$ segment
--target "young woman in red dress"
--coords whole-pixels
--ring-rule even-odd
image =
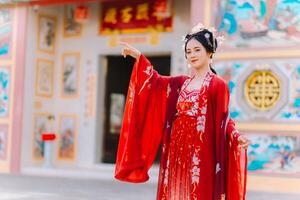
[[[249,141],[246,137],[239,134],[233,121],[229,116],[229,101],[230,93],[226,82],[221,78],[217,76],[215,71],[209,64],[218,45],[214,32],[198,24],[191,33],[186,35],[184,43],[184,51],[187,62],[195,72],[193,76],[162,76],[157,73],[147,58],[136,49],[125,43],[122,53],[124,57],[130,55],[136,59],[130,82],[119,143],[115,174],[115,178],[124,181],[137,183],[149,180],[148,171],[154,160],[161,142],[162,148],[157,193],[157,200],[245,200],[247,167],[247,156],[246,151]]]

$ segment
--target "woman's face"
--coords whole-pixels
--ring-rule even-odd
[[[186,48],[186,56],[188,64],[192,65],[190,66],[196,69],[199,69],[203,67],[207,67],[209,62],[210,57],[210,53],[207,52],[203,45],[194,38],[192,38],[192,39],[188,41]]]

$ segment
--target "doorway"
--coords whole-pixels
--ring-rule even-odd
[[[105,85],[105,93],[104,112],[105,116],[104,121],[104,127],[103,150],[101,162],[106,163],[115,163],[118,145],[121,123],[123,116],[124,106],[126,99],[130,78],[134,63],[135,59],[129,56],[125,58],[121,56],[107,56],[107,71]],[[147,56],[154,68],[159,74],[164,75],[170,75],[171,58],[170,54],[166,56]],[[158,155],[155,161],[158,161]]]

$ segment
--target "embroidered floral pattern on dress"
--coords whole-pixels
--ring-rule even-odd
[[[201,114],[206,114],[207,107],[202,107],[201,110]]]
[[[205,124],[206,120],[208,87],[213,76],[213,72],[208,72],[205,77],[201,87],[197,90],[188,91],[186,88],[192,79],[186,79],[180,90],[176,107],[177,111],[176,118],[171,126],[172,128],[169,148],[167,153],[168,155],[165,166],[161,175],[162,179],[163,188],[161,191],[162,199],[170,200],[191,199],[199,199],[199,188],[202,181],[200,177],[203,170],[201,165],[204,165],[205,161],[201,162],[202,155],[200,143],[201,145],[204,140],[202,139],[205,131]],[[167,121],[166,126],[168,127],[169,123]]]
[[[132,102],[134,98],[135,94],[135,88],[131,83],[129,86],[129,98],[128,102]]]
[[[218,162],[216,165],[216,175],[220,170],[221,172],[220,164]]]
[[[235,137],[239,134],[238,130],[234,130],[232,133],[233,137]]]
[[[169,160],[168,158],[165,170],[164,183],[164,185],[167,185],[168,183],[168,179],[169,171],[168,167],[169,169]]]
[[[153,69],[153,66],[147,66],[146,70],[144,70],[144,74],[145,73],[150,76]]]
[[[185,90],[188,85],[191,81],[191,79],[187,79],[184,83],[182,87],[182,91],[181,91],[179,96],[177,105],[179,106],[178,110],[181,110],[181,113],[191,116],[197,116],[197,126],[196,128],[198,132],[204,132],[205,128],[205,124],[206,118],[205,118],[207,107],[207,94],[206,92],[207,90],[212,77],[212,72],[207,72],[207,73],[202,84],[202,86],[200,90],[187,91]],[[199,97],[200,97],[203,103],[199,106]]]
[[[200,168],[197,166],[199,166],[200,160],[196,155],[197,154],[194,154],[192,160],[192,167],[191,171],[192,179],[192,183],[197,183],[197,184],[199,183],[200,173]]]
[[[197,130],[199,133],[204,132],[205,128],[206,116],[205,118],[207,107],[207,92],[209,84],[212,78],[213,74],[212,72],[208,72],[205,77],[202,85],[200,98],[201,98],[200,102],[203,102],[201,106],[200,104],[200,112],[197,118]]]
[[[206,119],[205,116],[202,115],[202,116],[197,117],[197,131],[200,132],[204,132],[205,128],[205,123]]]
[[[181,108],[177,108],[177,110],[180,110],[182,114],[183,113],[190,116],[196,116],[198,115],[199,105],[199,90],[188,91],[186,90],[185,89],[189,83],[190,83],[191,79],[187,79],[184,83],[182,87],[182,89],[178,98],[177,106]]]
[[[169,121],[167,121],[166,126],[167,130],[168,129],[171,127]]]
[[[168,98],[171,91],[170,83],[169,85],[168,83],[167,90],[167,96]]]
[[[153,74],[153,66],[149,65],[151,66],[147,66],[146,70],[142,71],[149,77],[147,77],[142,86],[138,94],[139,96],[140,94],[146,86],[148,89],[151,89],[151,83],[148,83],[151,81],[149,81],[151,78]]]

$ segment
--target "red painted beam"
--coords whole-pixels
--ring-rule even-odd
[[[50,5],[65,4],[80,3],[78,4],[83,3],[96,2],[100,2],[115,1],[116,1],[118,0],[33,0],[28,4],[33,5],[42,5],[40,6],[46,5]]]
[[[32,6],[37,5],[42,6],[55,5],[72,4],[77,4],[95,2],[109,2],[116,1],[114,2],[121,1],[126,1],[124,0],[31,0],[27,2],[16,2],[0,3],[1,7],[6,7],[18,5],[19,6]]]

